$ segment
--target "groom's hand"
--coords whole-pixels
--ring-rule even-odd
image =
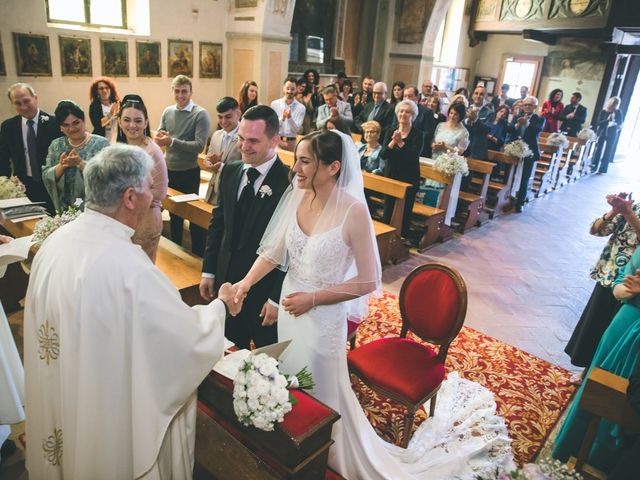
[[[276,323],[278,314],[278,308],[273,305],[268,301],[266,301],[261,311],[260,315],[263,319],[261,326],[265,327],[270,326]]]
[[[210,302],[216,297],[214,287],[214,278],[207,278],[203,277],[200,282],[199,289],[200,294],[203,299]]]

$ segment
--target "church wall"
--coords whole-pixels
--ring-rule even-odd
[[[88,93],[92,78],[101,75],[100,39],[128,40],[129,77],[119,77],[115,79],[121,96],[127,93],[138,93],[145,99],[149,112],[151,128],[157,128],[163,108],[174,102],[170,87],[167,63],[167,39],[193,40],[193,100],[215,115],[216,100],[225,95],[236,96],[244,80],[253,79],[259,84],[259,101],[266,102],[280,95],[282,79],[287,71],[288,38],[294,2],[261,2],[257,8],[234,9],[231,1],[176,2],[172,0],[129,0],[129,23],[140,18],[131,14],[133,8],[149,14],[149,35],[90,32],[47,27],[44,0],[5,0],[0,3],[0,30],[7,75],[0,78],[0,89],[3,93],[12,84],[18,81],[32,83],[39,97],[41,109],[52,112],[60,99],[69,98],[79,103],[88,115]],[[53,76],[49,77],[17,76],[12,32],[48,35]],[[70,77],[61,75],[58,35],[91,38],[92,77]],[[145,78],[136,76],[136,40],[161,41],[161,77]],[[199,41],[223,44],[222,79],[199,79]],[[0,101],[0,119],[15,114],[8,101]]]
[[[582,103],[589,111],[588,122],[594,113],[594,108],[602,79],[604,60],[598,59],[601,55],[596,41],[589,45],[585,45],[590,40],[582,39],[560,39],[557,45],[551,46],[524,40],[520,35],[498,34],[489,34],[487,41],[481,43],[475,48],[466,47],[468,54],[467,66],[471,69],[470,76],[471,83],[476,75],[498,77],[500,68],[504,55],[529,55],[546,57],[546,63],[542,73],[539,89],[536,95],[542,104],[552,89],[559,88],[563,90],[564,96],[563,102],[567,103],[572,92],[579,91],[583,97]],[[576,68],[568,69],[559,69],[550,64],[552,58],[564,58],[575,59]],[[591,52],[591,58],[584,58],[584,50]]]

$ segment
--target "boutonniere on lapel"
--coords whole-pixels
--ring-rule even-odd
[[[50,117],[46,115],[40,115],[40,122],[43,123],[47,122],[48,121]]]
[[[271,188],[267,185],[262,185],[259,190],[258,193],[260,194],[260,198],[262,199],[266,196],[269,196],[269,198],[272,194],[273,193]]]

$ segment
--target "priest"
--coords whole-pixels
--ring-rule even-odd
[[[118,144],[103,150],[89,162],[84,171],[86,208],[79,218],[59,229],[46,239],[34,260],[26,298],[25,317],[25,391],[28,447],[26,465],[31,479],[191,479],[194,459],[196,388],[222,355],[225,316],[236,314],[240,306],[233,303],[233,288],[228,284],[223,285],[216,300],[205,306],[188,307],[167,277],[157,269],[140,247],[131,242],[131,237],[151,204],[152,160],[141,148]]]

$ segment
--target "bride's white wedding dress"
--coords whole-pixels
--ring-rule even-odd
[[[346,359],[347,303],[319,306],[296,318],[279,308],[278,327],[279,341],[292,340],[290,345],[280,358],[281,371],[294,374],[307,366],[313,375],[316,385],[313,395],[339,413],[342,417],[333,427],[332,437],[335,442],[330,450],[329,465],[348,480],[401,479],[474,479],[481,474],[490,475],[495,473],[496,467],[512,462],[510,442],[504,420],[496,415],[493,394],[479,384],[462,379],[455,373],[451,373],[439,392],[435,417],[427,420],[418,428],[406,450],[386,442],[377,435],[367,419],[352,389]],[[294,221],[286,239],[289,263],[289,267],[282,289],[282,298],[292,293],[319,290],[342,282],[354,260],[352,248],[343,239],[343,225],[323,233],[307,236]]]

